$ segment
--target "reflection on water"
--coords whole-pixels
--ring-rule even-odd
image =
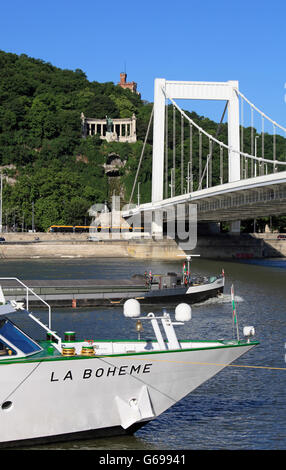
[[[107,450],[114,451],[112,450],[132,451],[136,450],[147,451],[155,450],[158,448],[152,444],[147,442],[143,439],[135,435],[133,436],[122,436],[106,438],[101,438],[86,440],[75,441],[59,443],[54,443],[32,446],[29,447],[30,450],[39,450],[43,449],[48,450],[91,450],[96,451],[103,450]]]
[[[229,367],[197,389],[169,410],[131,436],[37,446],[41,449],[140,450],[165,449],[169,450],[190,449],[286,449],[286,415],[285,384],[286,370],[277,370]],[[192,263],[192,271],[197,273],[212,274],[220,273],[223,267],[226,275],[226,287],[223,297],[192,306],[192,321],[177,329],[179,338],[207,339],[232,338],[232,312],[230,302],[230,285],[234,284],[240,329],[246,325],[254,325],[260,345],[238,360],[236,364],[267,366],[285,368],[286,314],[286,260],[248,260],[244,262],[218,261],[194,259]],[[14,276],[23,279],[66,279],[103,278],[112,280],[121,277],[126,278],[149,269],[154,273],[161,272],[179,271],[182,263],[144,260],[80,260],[66,260],[1,261],[0,276]],[[122,316],[122,307],[70,309],[53,309],[53,328],[60,334],[69,329],[76,330],[78,338],[118,339],[136,338],[135,322]],[[151,329],[144,323],[144,336],[152,335]],[[46,313],[42,310],[37,312],[43,320]],[[153,313],[161,311],[157,306]],[[36,336],[41,333],[33,331]]]

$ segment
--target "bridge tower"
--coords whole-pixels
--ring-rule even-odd
[[[169,81],[165,79],[160,78],[155,80],[154,89],[154,108],[153,131],[152,181],[152,203],[157,202],[163,199],[164,163],[164,147],[165,125],[165,102],[166,98],[179,99],[222,100],[228,102],[228,146],[234,149],[229,151],[228,174],[228,182],[240,180],[240,162],[239,103],[239,97],[235,90],[238,90],[238,81],[216,82]],[[239,231],[240,227],[240,222],[232,222],[232,231]],[[157,227],[160,232],[160,222]],[[156,225],[153,230],[156,230]]]

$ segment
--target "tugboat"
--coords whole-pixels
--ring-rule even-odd
[[[174,320],[166,310],[157,316],[152,313],[141,315],[139,302],[130,298],[124,303],[122,323],[136,320],[137,339],[116,340],[106,341],[94,339],[88,341],[77,339],[75,332],[67,331],[63,338],[53,331],[50,305],[42,301],[49,310],[49,322],[47,326],[21,305],[2,299],[0,329],[0,411],[1,415],[0,446],[5,447],[35,443],[124,434],[131,434],[157,417],[203,383],[259,343],[251,339],[255,332],[253,327],[244,327],[245,339],[217,340],[178,340],[175,328],[191,320],[191,307],[183,302],[176,307]],[[14,312],[22,312],[25,326],[30,319],[43,329],[45,339],[33,339],[9,318]],[[141,338],[143,322],[149,322],[153,328],[153,338]],[[27,296],[35,294],[20,279],[14,278],[26,289]]]

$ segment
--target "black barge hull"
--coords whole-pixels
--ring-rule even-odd
[[[159,304],[163,305],[176,304],[182,302],[190,304],[198,303],[219,295],[223,293],[224,283],[224,278],[217,278],[214,282],[206,283],[201,285],[188,287],[180,285],[170,288],[153,288],[134,282],[134,280],[123,280],[117,285],[111,285],[108,281],[96,280],[42,281],[24,281],[26,285],[50,305],[54,307],[93,307],[122,305],[128,298],[135,298],[143,305],[154,305]],[[1,285],[6,300],[15,300],[26,303],[26,294],[25,289],[20,287],[11,281],[3,281]],[[29,294],[29,307],[44,307],[38,298]]]

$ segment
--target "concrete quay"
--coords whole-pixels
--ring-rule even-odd
[[[165,259],[167,260],[178,259],[178,255],[183,255],[185,252],[180,249],[175,241],[171,239],[165,239],[156,241],[151,238],[147,239],[131,239],[113,240],[105,239],[97,241],[87,241],[86,234],[56,234],[38,233],[36,235],[40,240],[35,240],[35,234],[23,233],[15,234],[3,234],[6,243],[0,243],[0,259],[8,259],[65,258],[127,258],[150,259]]]
[[[155,240],[151,238],[136,238],[110,239],[106,238],[95,241],[87,241],[87,234],[57,233],[3,233],[6,242],[0,244],[0,259],[67,258],[127,258],[150,259],[176,260],[185,253],[173,239],[165,238],[161,240]],[[278,234],[268,234],[244,234],[236,235],[224,234],[198,235],[197,246],[191,253],[200,254],[201,258],[218,259],[236,259],[259,258],[286,257],[286,239],[278,238]],[[40,239],[36,242],[35,237]]]

